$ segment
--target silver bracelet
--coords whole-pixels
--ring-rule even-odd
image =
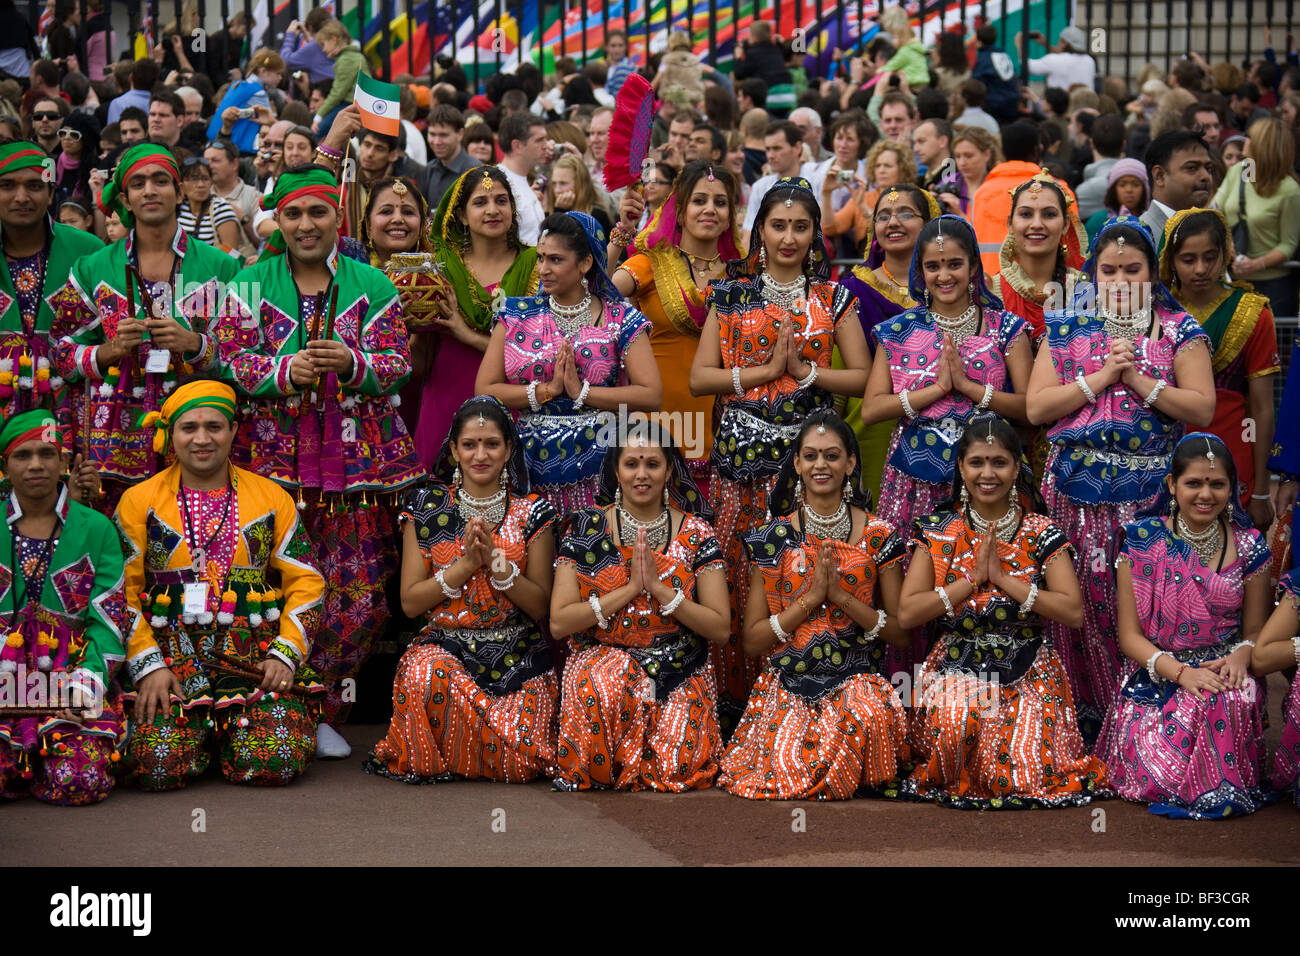
[[[1271,495],[1266,493],[1266,494],[1251,494],[1251,500],[1260,500],[1267,501],[1271,500]]]
[[[784,630],[780,623],[778,614],[771,614],[769,617],[769,624],[775,636],[781,641],[787,641],[792,637],[790,633]]]
[[[661,605],[660,612],[661,616],[671,616],[685,600],[685,595],[683,589],[677,589],[675,595],[668,603]]]
[[[608,629],[610,623],[603,613],[601,608],[599,595],[593,594],[589,597],[588,602],[595,614],[596,622],[601,629]]]
[[[732,377],[733,388],[737,397],[743,398],[745,393],[740,380],[741,376],[741,368],[738,366],[733,366],[731,371]]]
[[[1089,403],[1095,404],[1097,400],[1097,396],[1087,383],[1084,374],[1081,372],[1076,376],[1075,383],[1079,389],[1083,392]]]
[[[934,591],[940,598],[946,610],[947,616],[954,616],[954,607],[948,594],[945,587],[935,587]]]
[[[883,629],[886,623],[887,615],[885,609],[877,609],[878,618],[876,624],[868,631],[863,635],[869,640],[875,640]]]
[[[530,381],[526,387],[526,392],[527,398],[530,408],[533,412],[539,412],[541,407],[537,400],[536,394],[539,382],[534,381]]]
[[[796,381],[797,387],[801,389],[811,386],[818,376],[819,368],[816,364],[810,363],[811,368],[809,373],[802,379]]]
[[[1146,664],[1147,672],[1154,681],[1160,679],[1155,669],[1156,663],[1161,656],[1167,656],[1167,652],[1163,650],[1157,650],[1149,659]]]
[[[1030,581],[1030,589],[1026,599],[1020,606],[1021,613],[1028,614],[1033,606],[1038,595],[1038,587],[1036,582]]]
[[[1143,403],[1144,407],[1151,408],[1154,404],[1162,390],[1169,384],[1163,380],[1159,380],[1153,388]]]
[[[583,406],[591,388],[591,385],[589,381],[584,380],[583,385],[578,396],[575,400],[575,408],[580,410]]]
[[[1231,653],[1243,647],[1256,648],[1256,642],[1247,640],[1242,640],[1234,645],[1229,653]]]
[[[1293,649],[1295,662],[1300,667],[1300,636],[1296,636],[1292,638]]]
[[[506,578],[499,580],[493,577],[489,577],[491,585],[498,591],[506,591],[512,588],[521,573],[520,569],[515,562],[509,560],[510,569],[510,573]]]
[[[463,586],[460,588],[453,588],[445,582],[444,573],[444,569],[439,569],[434,576],[434,578],[442,589],[446,599],[456,599],[461,597],[463,593]]]
[[[909,390],[905,389],[899,393],[899,396],[903,411],[908,417],[914,419],[917,417],[917,413],[910,403],[909,396]]]
[[[992,383],[986,383],[983,398],[976,407],[976,411],[984,411],[988,409],[995,391],[994,387]]]

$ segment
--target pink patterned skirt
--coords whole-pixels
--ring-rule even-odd
[[[1282,711],[1284,722],[1280,744],[1275,757],[1272,779],[1272,788],[1284,792],[1289,792],[1295,802],[1296,807],[1300,810],[1300,674],[1292,681],[1290,691],[1283,703]]]

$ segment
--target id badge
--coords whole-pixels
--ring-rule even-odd
[[[145,371],[148,373],[164,373],[168,370],[171,360],[171,354],[169,350],[157,349],[151,349],[148,354],[146,361]]]
[[[208,582],[201,581],[184,584],[183,605],[183,613],[187,615],[196,615],[207,611],[208,591]]]

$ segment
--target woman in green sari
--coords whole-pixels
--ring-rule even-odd
[[[497,303],[503,298],[535,295],[538,288],[536,249],[520,241],[517,214],[509,185],[503,173],[495,166],[478,166],[464,173],[445,194],[433,216],[427,233],[437,266],[452,293],[441,298],[430,331],[412,335],[413,381],[420,388],[419,409],[413,429],[417,453],[426,466],[431,468],[457,409],[474,393],[475,378],[490,335]]]
[[[1160,260],[1160,277],[1181,306],[1200,323],[1210,338],[1216,391],[1215,415],[1208,431],[1221,439],[1232,453],[1238,477],[1237,496],[1258,529],[1265,534],[1272,522],[1268,457],[1273,445],[1275,421],[1272,378],[1280,371],[1277,340],[1269,301],[1245,281],[1230,282],[1227,273],[1236,257],[1231,237],[1222,211],[1192,208],[1178,212],[1166,222]]]

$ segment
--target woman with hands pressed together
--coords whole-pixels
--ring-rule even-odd
[[[552,580],[554,508],[530,490],[520,442],[508,410],[493,397],[479,396],[466,401],[456,415],[434,467],[434,481],[408,495],[400,517],[404,526],[401,598],[404,613],[428,621],[422,633],[401,658],[393,691],[393,715],[387,736],[377,744],[364,769],[411,784],[462,778],[522,782],[553,773],[556,748],[554,728],[559,689],[551,652],[538,624],[548,613]]]
[[[1264,800],[1263,689],[1250,673],[1252,653],[1269,609],[1271,552],[1236,500],[1236,468],[1227,446],[1209,433],[1193,433],[1178,443],[1158,499],[1139,519],[1124,525],[1117,569],[1119,646],[1127,659],[1120,694],[1105,723],[1099,745],[1121,797],[1151,804],[1151,812],[1177,818],[1220,818],[1252,813]]]
[[[1091,742],[1119,689],[1120,657],[1116,637],[1114,578],[1091,569],[1111,566],[1118,555],[1118,529],[1157,496],[1176,440],[1184,424],[1204,428],[1212,419],[1216,399],[1207,336],[1195,319],[1182,310],[1159,279],[1154,241],[1144,224],[1131,216],[1111,220],[1097,235],[1084,271],[1089,281],[1076,289],[1070,308],[1045,312],[1045,335],[1035,362],[1026,400],[1030,422],[1048,426],[1049,451],[1042,489],[1048,512],[1076,546],[1076,570],[1085,592],[1083,629],[1053,626],[1053,640],[1070,676],[1085,738]]]
[[[565,666],[555,786],[565,791],[604,788],[677,792],[708,787],[716,774],[721,741],[716,715],[716,687],[707,647],[725,642],[730,634],[726,573],[721,550],[706,517],[705,504],[669,434],[652,421],[631,423],[602,463],[598,504],[570,515],[561,532],[549,627],[555,637],[571,637],[573,652]]]
[[[754,799],[849,799],[862,788],[879,788],[896,777],[907,724],[903,706],[885,670],[884,644],[906,644],[910,639],[897,624],[903,545],[894,528],[867,511],[854,435],[833,411],[817,411],[805,421],[773,492],[773,520],[745,538],[752,569],[745,616],[744,647],[751,656],[766,655],[769,666],[759,680],[723,759],[719,786],[738,796]]]
[[[550,214],[543,223],[538,245],[540,296],[504,299],[476,380],[475,393],[493,395],[509,408],[521,410],[519,429],[533,487],[564,515],[593,503],[603,454],[602,434],[616,413],[657,411],[663,391],[647,334],[649,319],[627,304],[606,274],[604,230],[586,213],[572,212]]]
[[[1106,787],[1106,769],[1098,759],[1087,756],[1078,728],[1066,673],[1042,626],[1047,620],[1077,626],[1082,617],[1079,583],[1068,560],[1057,559],[1073,550],[1068,538],[1047,516],[1034,512],[1032,480],[1017,431],[1004,419],[988,414],[970,423],[958,444],[951,499],[939,510],[915,521],[912,560],[902,588],[898,617],[904,629],[931,623],[936,640],[920,672],[913,702],[912,755],[918,765],[903,786],[906,793],[961,809],[1014,809],[1035,806],[1075,806],[1085,804]]]
[[[715,655],[714,664],[719,679],[720,719],[726,734],[742,713],[760,666],[745,657],[739,636],[749,580],[742,537],[770,520],[767,499],[804,419],[814,410],[830,407],[835,394],[857,396],[866,383],[867,349],[852,293],[831,282],[819,225],[820,211],[809,183],[801,178],[781,178],[763,197],[751,236],[748,257],[728,264],[728,278],[714,281],[706,301],[710,307],[690,374],[691,394],[721,396],[711,463],[710,500],[716,515],[715,527],[732,576],[732,639]],[[845,368],[830,367],[834,349],[839,349]]]

